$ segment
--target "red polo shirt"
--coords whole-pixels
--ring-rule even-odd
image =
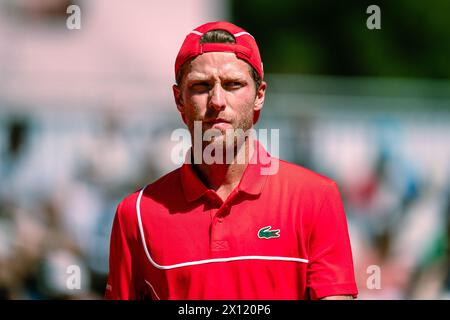
[[[192,165],[186,163],[143,189],[127,197],[119,204],[113,225],[110,248],[110,268],[105,298],[110,299],[283,299],[315,299],[332,295],[357,295],[350,244],[345,214],[336,183],[325,177],[299,166],[272,157],[256,142],[257,148],[252,163],[248,165],[239,184],[225,201],[202,183],[193,170]],[[262,170],[274,165],[278,160],[278,171],[271,175],[262,174]]]

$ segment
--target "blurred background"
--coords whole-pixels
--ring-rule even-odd
[[[254,35],[260,46],[268,84],[266,103],[257,128],[280,128],[280,157],[319,172],[338,182],[347,213],[360,299],[450,299],[449,245],[450,215],[450,6],[448,1],[352,1],[246,0],[127,1],[111,0],[0,0],[0,299],[102,299],[108,270],[109,237],[116,206],[124,197],[178,166],[170,160],[172,130],[183,127],[172,98],[173,66],[178,49],[187,33],[204,22],[225,19],[238,24]],[[381,8],[381,30],[369,30],[365,24],[370,15],[365,11],[373,3]],[[67,29],[68,8],[73,3],[81,8],[81,29]],[[80,266],[81,290],[69,290],[66,285],[70,265]],[[379,283],[373,281],[373,266],[380,267]]]

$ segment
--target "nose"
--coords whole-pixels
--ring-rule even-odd
[[[210,96],[209,107],[217,111],[223,110],[224,109],[226,105],[225,96],[222,86],[218,83],[214,85],[214,86],[211,90]]]

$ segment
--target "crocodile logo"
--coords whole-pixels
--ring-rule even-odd
[[[269,230],[271,229],[271,226],[267,226],[262,228],[258,231],[258,238],[270,239],[271,238],[276,238],[280,237],[280,229],[273,230]]]

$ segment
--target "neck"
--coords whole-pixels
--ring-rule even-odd
[[[250,160],[253,153],[254,145],[253,147],[254,139],[249,138],[235,151],[232,163],[217,164],[219,163],[207,164],[203,163],[193,165],[194,169],[199,177],[208,188],[215,190],[218,195],[224,200],[226,199],[233,190],[239,183]]]

